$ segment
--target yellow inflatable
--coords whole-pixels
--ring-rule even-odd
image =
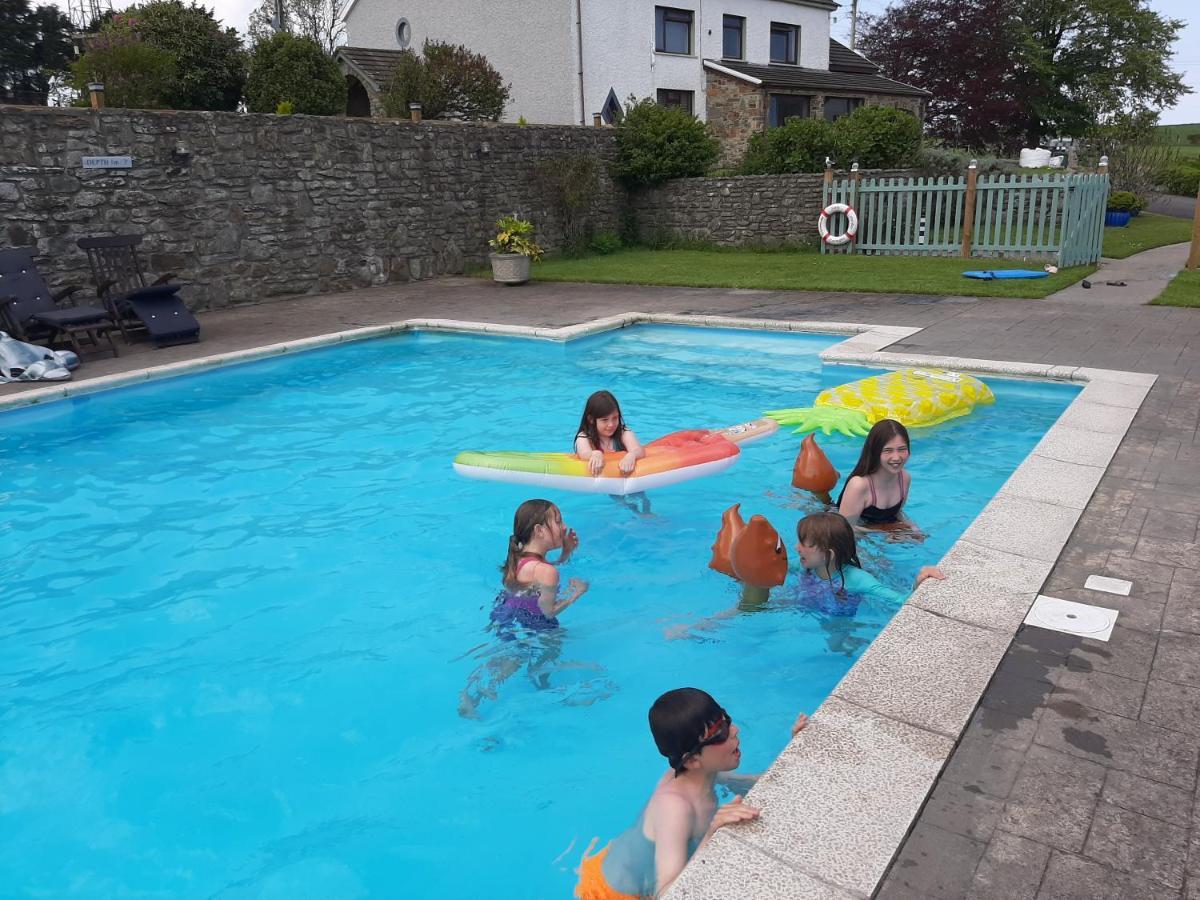
[[[826,435],[838,430],[842,434],[865,436],[876,421],[892,418],[909,428],[931,426],[972,412],[977,405],[994,403],[994,394],[982,381],[970,375],[935,369],[906,369],[848,383],[820,392],[813,407],[793,408],[765,412],[766,416],[784,425],[798,425],[794,433],[804,433],[821,429]]]

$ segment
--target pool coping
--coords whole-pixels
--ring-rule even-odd
[[[888,352],[884,349],[924,329],[852,323],[630,312],[557,329],[418,317],[29,390],[0,400],[0,411],[87,395],[116,388],[343,343],[423,331],[511,336],[562,342],[640,324],[664,324],[848,335],[820,354],[821,362],[886,368],[929,367],[1011,377],[1081,383],[1085,386],[939,563],[949,577],[945,582],[926,581],[905,603],[811,717],[809,728],[791,740],[746,798],[763,811],[758,821],[718,831],[664,896],[668,898],[786,897],[863,898],[875,893],[1002,658],[1157,376],[1152,374],[1094,368]]]

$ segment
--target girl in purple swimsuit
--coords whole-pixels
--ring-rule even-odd
[[[524,502],[516,511],[505,561],[502,566],[503,586],[492,607],[489,628],[499,639],[498,643],[476,648],[481,663],[470,675],[460,696],[459,714],[468,718],[478,718],[482,699],[496,700],[499,686],[524,667],[539,690],[548,687],[550,674],[554,671],[562,648],[562,638],[557,616],[587,591],[588,583],[580,579],[571,579],[563,596],[559,596],[560,577],[557,566],[566,561],[579,545],[575,530],[565,527],[559,509],[547,500],[535,499]],[[592,688],[597,700],[606,695],[607,682],[601,679]],[[546,555],[557,548],[561,551],[554,563],[546,561]],[[596,671],[599,667],[579,664],[574,667]]]
[[[588,590],[587,582],[577,578],[569,579],[566,593],[559,598],[560,575],[556,566],[565,562],[579,545],[575,530],[565,527],[559,510],[550,500],[534,499],[523,502],[514,515],[513,530],[509,537],[507,558],[501,568],[504,587],[490,616],[496,625],[509,626],[514,623],[536,630],[545,630],[558,627],[557,616]],[[546,561],[546,553],[556,549],[562,550],[554,564]]]

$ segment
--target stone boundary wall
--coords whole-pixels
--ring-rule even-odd
[[[511,211],[534,220],[539,242],[549,250],[562,245],[563,231],[552,192],[539,175],[538,162],[555,157],[586,155],[597,159],[598,186],[589,215],[596,230],[619,231],[626,193],[607,174],[616,149],[613,130],[572,126],[529,126],[196,112],[0,107],[0,246],[34,246],[49,259],[42,270],[56,281],[90,282],[86,258],[74,242],[82,236],[144,232],[143,261],[152,273],[173,272],[190,285],[184,294],[192,308],[203,309],[297,294],[334,291],[462,272],[465,264],[484,262],[496,218]],[[132,170],[82,170],[82,156],[132,155]]]
[[[668,240],[706,241],[722,246],[769,245],[818,241],[817,220],[821,210],[823,174],[794,174],[696,178],[675,180],[630,195],[630,208],[636,219],[639,239],[649,242]],[[912,177],[913,170],[864,170],[863,177]],[[845,178],[847,173],[837,171],[835,178]]]

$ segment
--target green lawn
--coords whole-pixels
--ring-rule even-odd
[[[1161,305],[1200,308],[1200,270],[1192,271],[1185,271],[1180,272],[1168,285],[1165,291],[1153,301],[1151,305]]]
[[[826,255],[805,251],[761,252],[731,249],[671,249],[657,250],[637,248],[606,255],[577,258],[547,258],[533,267],[534,280],[779,290],[832,291],[1039,298],[1070,285],[1094,271],[1090,266],[1074,267],[1042,279],[983,281],[962,277],[962,272],[974,269],[1005,268],[1041,268],[1041,263],[956,258],[843,255]]]
[[[1190,241],[1193,223],[1189,220],[1148,213],[1143,213],[1131,220],[1129,226],[1122,228],[1105,227],[1102,255],[1109,258],[1125,258],[1142,251],[1165,245]]]
[[[1195,156],[1200,157],[1200,144],[1189,143],[1188,135],[1200,132],[1200,123],[1193,123],[1189,124],[1155,126],[1161,142],[1171,145],[1183,156]]]

